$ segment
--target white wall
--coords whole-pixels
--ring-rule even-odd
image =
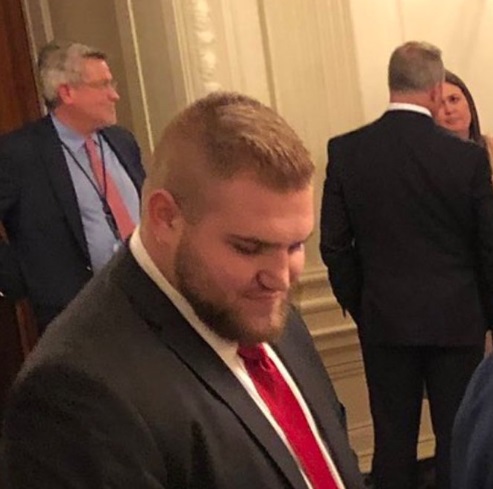
[[[388,59],[393,49],[403,42],[410,40],[421,40],[430,42],[442,49],[446,66],[463,78],[473,94],[480,114],[483,132],[493,133],[493,101],[490,94],[493,75],[493,2],[484,0],[350,0],[359,70],[359,77],[365,121],[370,121],[378,117],[385,108],[388,99],[386,73]]]

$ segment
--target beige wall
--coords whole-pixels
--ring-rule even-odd
[[[446,65],[464,79],[473,93],[479,112],[484,132],[493,133],[493,100],[490,95],[493,76],[493,52],[491,48],[493,41],[493,2],[481,0],[382,0],[373,2],[368,0],[350,0],[355,32],[356,48],[360,78],[359,83],[361,90],[365,121],[369,121],[379,116],[387,104],[386,73],[387,62],[391,52],[398,44],[410,40],[423,40],[435,44],[442,49]]]

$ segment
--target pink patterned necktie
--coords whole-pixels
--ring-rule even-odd
[[[314,489],[337,489],[337,485],[298,401],[287,383],[273,362],[268,356],[262,344],[252,347],[238,347],[238,354],[243,358],[245,366],[259,394],[262,398],[276,421],[284,433],[304,472]]]
[[[104,169],[102,161],[98,154],[94,140],[88,137],[85,141],[85,147],[93,173],[95,177],[101,192],[105,192],[104,196],[107,202],[116,223],[121,239],[124,240],[131,234],[135,227],[135,223],[131,217],[127,207],[110,173]]]

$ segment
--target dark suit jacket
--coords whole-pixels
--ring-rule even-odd
[[[51,120],[48,116],[0,138],[0,217],[6,228],[12,246],[0,245],[0,290],[14,299],[25,294],[30,298],[42,326],[46,324],[61,311],[92,276],[91,264],[76,196],[64,154]],[[140,193],[144,175],[139,149],[132,135],[121,127],[113,126],[103,130],[102,134],[115,153]]]
[[[472,378],[467,389],[456,417],[452,439],[451,480],[451,489],[489,489],[493,487],[493,418],[491,414],[493,409],[493,356],[489,355],[478,368]]]
[[[411,111],[389,111],[374,123],[328,141],[329,161],[322,205],[321,228],[321,251],[335,296],[343,307],[349,310],[359,325],[362,336],[374,344],[455,346],[481,344],[487,322],[493,325],[493,317],[489,313],[493,300],[493,194],[490,169],[486,151],[473,143],[463,141],[436,126],[430,117]]]
[[[110,265],[98,275],[50,326],[25,366],[15,385],[5,421],[6,462],[12,489],[100,488],[199,489],[306,488],[304,482],[290,454],[267,420],[236,378],[137,264],[126,248],[114,257]],[[275,349],[297,383],[313,414],[348,489],[363,488],[354,455],[349,447],[340,405],[306,328],[299,317],[292,312],[286,332]]]

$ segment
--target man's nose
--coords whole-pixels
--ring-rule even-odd
[[[120,97],[117,91],[117,89],[112,87],[109,95],[110,95],[111,100],[116,102],[117,101],[121,98]]]
[[[263,287],[273,291],[285,291],[289,290],[291,283],[291,266],[289,252],[282,250],[284,251],[278,251],[266,257],[261,270],[259,273],[259,281]]]

